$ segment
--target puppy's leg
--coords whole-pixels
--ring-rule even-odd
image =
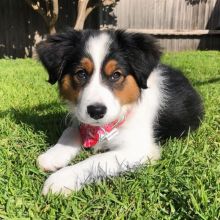
[[[39,156],[37,160],[37,163],[40,168],[45,171],[54,171],[65,166],[79,153],[81,148],[78,139],[78,130],[74,128],[70,127],[66,129],[65,130],[55,146],[52,147],[44,153]]]
[[[129,170],[149,160],[147,154],[138,154],[138,152],[132,150],[119,149],[121,150],[116,150],[92,156],[89,158],[77,164],[63,168],[51,175],[46,181],[44,185],[43,192],[41,192],[45,195],[50,191],[53,193],[61,193],[65,195],[69,194],[72,191],[76,191],[80,189],[84,185],[93,181],[93,180],[97,180],[103,177],[114,176],[124,171]]]

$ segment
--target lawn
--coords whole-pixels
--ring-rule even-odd
[[[104,180],[97,184],[89,185],[67,198],[51,195],[44,198],[41,194],[42,186],[48,174],[41,171],[36,167],[36,159],[39,154],[55,143],[65,126],[67,110],[59,100],[56,86],[52,86],[46,82],[47,74],[39,63],[30,59],[20,59],[14,60],[6,59],[0,60],[0,219],[109,219],[211,219],[220,219],[220,52],[212,51],[188,52],[166,54],[163,58],[163,62],[183,70],[192,83],[203,97],[206,112],[204,120],[200,129],[181,140],[169,140],[163,147],[162,159],[154,166],[140,168],[134,173],[127,173],[119,177]],[[84,151],[75,161],[87,157],[89,153]]]

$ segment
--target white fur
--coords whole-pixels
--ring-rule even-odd
[[[159,109],[164,98],[161,83],[163,79],[160,74],[160,69],[155,69],[151,74],[147,81],[148,89],[142,91],[142,96],[139,102],[133,106],[132,111],[123,125],[119,129],[119,134],[115,137],[110,142],[106,143],[109,149],[109,152],[102,153],[89,157],[89,158],[74,165],[65,167],[52,174],[45,182],[43,190],[43,194],[45,195],[50,191],[53,193],[61,193],[66,195],[73,191],[79,190],[85,184],[109,175],[114,176],[120,173],[134,168],[138,165],[149,162],[149,163],[160,158],[160,148],[155,143],[153,136],[153,124]],[[54,171],[54,169],[65,165],[79,152],[80,147],[76,146],[74,142],[70,143],[73,138],[72,133],[65,131],[58,143],[59,144],[59,148],[55,146],[45,153],[44,161],[40,155],[38,162],[40,167],[45,169]],[[60,158],[54,159],[53,155],[60,155]],[[103,91],[103,86],[100,92],[107,95],[106,91]],[[71,146],[72,148],[72,153],[68,157]],[[89,96],[89,93],[85,94]]]
[[[45,171],[54,171],[67,165],[79,152],[81,148],[80,147],[79,143],[76,142],[78,134],[78,129],[77,129],[70,127],[66,129],[65,130],[55,146],[52,147],[44,153],[39,156],[37,160],[37,163],[40,168]]]

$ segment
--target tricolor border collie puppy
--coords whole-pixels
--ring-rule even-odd
[[[38,166],[45,171],[56,171],[46,181],[43,188],[43,195],[49,192],[66,194],[80,189],[83,185],[107,176],[114,176],[128,170],[132,170],[143,163],[151,163],[160,158],[160,151],[159,142],[170,137],[180,137],[197,128],[203,115],[203,109],[200,97],[180,71],[176,70],[159,63],[161,54],[160,49],[155,39],[148,35],[140,33],[130,33],[118,30],[114,31],[96,31],[92,30],[78,31],[73,30],[66,33],[56,34],[49,37],[37,45],[37,52],[41,61],[49,74],[49,82],[53,84],[58,82],[60,95],[67,103],[74,122],[71,126],[64,131],[57,144],[38,157]],[[92,148],[100,152],[74,165],[67,166],[70,162],[83,148]]]

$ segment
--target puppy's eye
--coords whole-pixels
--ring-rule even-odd
[[[115,71],[110,77],[109,79],[111,82],[115,82],[119,80],[123,77],[122,73],[120,71]]]
[[[88,77],[88,76],[85,70],[83,69],[79,69],[81,70],[77,70],[75,73],[75,77],[80,81],[86,81]]]

